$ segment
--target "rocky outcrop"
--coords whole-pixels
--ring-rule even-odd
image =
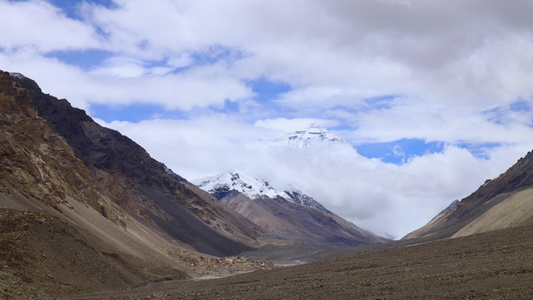
[[[66,196],[86,204],[99,211],[105,211],[110,219],[118,224],[122,224],[120,213],[113,206],[111,202],[100,194],[90,179],[90,170],[74,154],[72,150],[62,137],[55,132],[53,126],[48,122],[39,117],[33,106],[30,93],[12,80],[9,73],[0,72],[0,191],[7,192],[13,190],[38,199],[49,206],[55,207],[59,204],[66,203]]]

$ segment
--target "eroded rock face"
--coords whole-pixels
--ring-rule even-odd
[[[8,188],[15,189],[24,194],[38,199],[47,205],[54,207],[61,203],[66,204],[65,197],[70,197],[86,204],[99,211],[104,210],[108,211],[109,218],[113,219],[116,223],[121,223],[119,213],[110,206],[112,206],[98,191],[90,180],[90,171],[74,154],[72,150],[62,137],[56,133],[50,123],[39,117],[33,106],[30,93],[12,80],[9,73],[0,72],[0,131],[0,184],[5,192]]]
[[[1,89],[0,98],[1,103],[0,106],[0,111],[5,121],[21,119],[27,117],[36,117],[37,113],[33,106],[31,96],[26,90],[12,80],[9,73],[0,71],[0,91]]]

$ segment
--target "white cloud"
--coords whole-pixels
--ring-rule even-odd
[[[278,1],[156,1],[118,1],[110,8],[85,2],[81,9],[85,22],[68,19],[61,11],[42,1],[16,2],[1,2],[7,17],[0,20],[20,27],[3,26],[7,38],[2,41],[3,48],[35,47],[42,51],[96,48],[112,52],[114,57],[96,65],[87,76],[142,78],[153,76],[171,77],[173,69],[186,67],[195,68],[193,54],[206,55],[216,46],[244,53],[244,57],[233,57],[224,68],[225,75],[237,81],[264,77],[289,83],[294,89],[279,99],[286,107],[299,108],[303,106],[328,107],[339,105],[351,106],[365,98],[387,94],[408,96],[445,105],[461,106],[475,104],[498,106],[532,94],[529,84],[532,79],[533,42],[530,38],[532,23],[523,13],[532,6],[526,1],[516,1],[504,8],[496,1],[469,0],[451,4],[445,1],[296,1],[284,2],[281,10]],[[151,101],[151,96],[142,94],[131,98],[128,92],[108,94],[109,89],[96,86],[92,88],[95,102]],[[221,65],[208,63],[202,69],[213,68],[216,73]],[[211,105],[212,101],[199,101],[198,106]],[[139,83],[133,80],[123,84],[134,87]],[[103,34],[96,37],[96,29]],[[156,68],[152,62],[161,62]],[[117,84],[113,79],[107,85]],[[49,30],[58,27],[62,30]]]
[[[138,60],[124,57],[112,57],[103,62],[102,65],[94,67],[90,72],[97,77],[108,77],[131,78],[137,78],[142,76],[146,74],[147,72],[143,66],[143,62]]]
[[[25,1],[5,1],[0,1],[0,38],[1,36],[0,49],[7,51],[15,51],[18,49],[30,48],[41,53],[45,53],[51,51],[74,50],[81,50],[101,47],[100,39],[91,25],[75,20],[70,19],[59,9],[44,1],[39,0]]]
[[[257,120],[254,124],[255,126],[279,131],[283,133],[295,131],[300,130],[307,127],[312,124],[317,124],[323,127],[333,127],[338,125],[338,122],[334,120],[323,119],[307,118],[292,119],[282,118],[273,119]]]
[[[167,65],[174,68],[181,68],[186,67],[194,63],[194,61],[189,54],[185,53],[180,53],[182,54],[175,55],[170,57],[167,62]]]
[[[78,67],[68,65],[53,58],[47,58],[29,49],[18,51],[14,53],[5,54],[0,52],[0,65],[5,71],[18,72],[36,81],[44,92],[54,95],[60,98],[67,98],[74,107],[88,108],[88,95],[91,90],[95,88],[91,78]]]
[[[145,69],[134,62],[126,60],[116,64],[112,63],[106,67],[96,69],[91,73],[86,73],[78,67],[70,66],[52,58],[47,58],[30,51],[26,51],[13,54],[0,54],[0,64],[5,70],[22,73],[26,76],[36,80],[44,91],[62,98],[67,98],[75,107],[88,108],[89,103],[99,103],[113,105],[125,105],[139,102],[160,105],[171,110],[189,110],[200,107],[217,106],[223,106],[226,100],[235,102],[246,101],[255,95],[240,79],[225,75],[223,66],[216,68],[196,68],[192,70],[176,74],[166,74],[162,76],[155,74],[139,77],[134,75],[148,72],[157,73],[152,70]]]

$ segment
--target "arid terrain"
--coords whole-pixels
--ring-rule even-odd
[[[511,228],[469,236],[386,250],[295,266],[255,272],[210,280],[184,280],[167,282],[145,288],[124,291],[81,296],[64,297],[60,299],[431,299],[531,299],[533,295],[533,226]]]

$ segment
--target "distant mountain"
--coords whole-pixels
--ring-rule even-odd
[[[329,147],[334,144],[347,144],[343,139],[332,134],[323,127],[314,123],[303,129],[292,132],[290,132],[280,137],[260,139],[272,145],[297,147],[295,148],[306,149],[310,147],[322,147],[326,146]]]
[[[261,239],[278,239],[289,243],[296,241],[305,243],[315,247],[342,246],[355,246],[386,241],[386,239],[378,237],[361,229],[331,212],[311,197],[294,188],[289,188],[282,190],[277,190],[266,181],[245,173],[226,173],[196,181],[199,187],[213,195],[229,208],[237,212],[265,231],[267,235]]]
[[[473,193],[459,202],[454,202],[426,225],[406,235],[403,239],[420,238],[436,239],[469,235],[504,228],[533,224],[533,152],[529,152],[526,156],[522,158],[504,173],[492,180],[488,180]]]
[[[265,196],[273,199],[279,197],[289,202],[324,211],[329,213],[329,211],[319,203],[312,198],[304,194],[300,191],[291,187],[290,187],[283,191],[276,190],[267,182],[249,174],[243,172],[237,173],[228,173],[230,172],[208,178],[204,178],[196,181],[198,186],[202,189],[208,192],[220,200],[233,191],[239,192],[251,199],[254,199],[263,196]]]

